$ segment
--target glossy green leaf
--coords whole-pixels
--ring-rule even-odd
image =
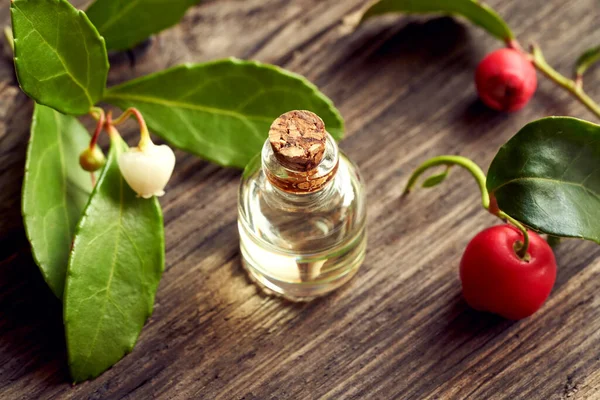
[[[233,59],[229,59],[203,64],[186,64],[113,87],[107,91],[105,101],[123,108],[136,107],[142,112],[151,130],[175,146],[221,165],[243,168],[261,148],[268,135],[270,124],[282,113],[296,109],[304,109],[316,112],[324,121],[327,129],[337,140],[343,136],[343,120],[329,99],[305,78],[270,65]]]
[[[57,297],[62,298],[68,259],[75,228],[92,190],[91,177],[78,165],[79,153],[88,146],[90,138],[88,132],[74,117],[61,114],[50,108],[36,104],[34,111],[27,157],[22,199],[22,210],[26,231],[32,248],[32,252],[46,282]]]
[[[90,109],[101,97],[106,84],[108,61],[104,41],[82,11],[78,11],[65,0],[12,0],[11,10],[15,50],[15,64],[18,80],[23,91],[39,103],[46,105],[66,114],[80,115],[87,113]]]
[[[589,49],[580,56],[576,62],[575,69],[575,74],[579,76],[583,75],[587,69],[600,60],[600,46]]]
[[[131,48],[153,34],[161,31],[177,23],[183,16],[188,8],[200,2],[200,0],[96,0],[87,10],[87,14],[105,40],[108,49],[123,50]]]
[[[561,237],[577,237],[591,240],[600,243],[600,126],[578,119],[566,117],[550,117],[531,122],[523,128],[499,150],[490,167],[487,178],[487,190],[496,197],[500,209],[509,215],[538,231]]]
[[[423,181],[422,186],[424,188],[430,188],[438,185],[444,181],[447,177],[449,173],[449,168],[438,174],[432,175]]]
[[[366,20],[372,17],[390,13],[421,14],[427,14],[431,13],[457,15],[464,17],[487,31],[492,35],[502,40],[511,40],[514,36],[507,24],[493,9],[477,1],[471,0],[382,0],[370,6],[362,16],[361,23]]]
[[[96,377],[132,350],[146,320],[152,312],[155,294],[164,266],[164,233],[162,213],[159,202],[155,197],[147,200],[137,197],[121,176],[117,163],[117,156],[128,148],[119,136],[113,138],[106,165],[94,190],[77,229],[69,264],[64,297],[64,316],[69,362],[72,377],[77,382]]]

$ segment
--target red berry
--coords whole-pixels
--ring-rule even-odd
[[[510,225],[500,225],[486,229],[475,236],[468,245],[463,255],[460,266],[460,276],[465,300],[474,309],[491,312],[513,320],[525,318],[536,312],[548,297],[556,280],[556,262],[552,251],[547,242],[534,232],[529,232],[530,243],[528,250],[529,260],[520,259],[514,249],[515,242],[523,240],[521,231]]]
[[[481,62],[477,68],[475,77],[476,85],[479,96],[484,103],[493,109],[501,111],[515,111],[524,107],[533,95],[536,89],[537,83],[536,71],[532,64],[523,54],[516,50],[507,48],[503,48],[488,54]]]

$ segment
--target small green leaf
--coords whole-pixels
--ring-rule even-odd
[[[22,200],[22,210],[26,231],[32,248],[32,252],[46,282],[57,297],[62,298],[68,259],[75,228],[92,190],[91,177],[78,164],[79,153],[89,145],[90,138],[88,132],[74,117],[61,114],[50,108],[35,104],[26,164]]]
[[[487,188],[496,198],[500,209],[509,215],[536,230],[554,236],[583,238],[600,243],[600,126],[578,119],[566,117],[549,117],[532,122],[524,127],[499,150],[490,167],[487,178]]]
[[[200,2],[200,0],[97,0],[87,9],[87,14],[92,22],[106,41],[107,48],[114,50],[125,50],[134,46],[153,34],[161,31],[177,23],[183,16],[188,8]]]
[[[576,62],[575,69],[575,74],[578,76],[582,76],[588,68],[592,66],[592,65],[600,60],[600,46],[589,49],[580,56]]]
[[[430,188],[438,185],[444,181],[447,177],[449,173],[449,168],[448,168],[441,173],[429,176],[428,178],[423,181],[422,186],[424,188]]]
[[[270,125],[280,114],[295,109],[304,109],[316,112],[324,121],[327,129],[337,140],[343,136],[343,120],[329,99],[305,78],[270,65],[233,59],[229,59],[202,64],[186,64],[122,84],[107,91],[105,101],[123,108],[135,107],[142,112],[151,130],[175,146],[221,165],[243,168],[261,148],[268,135]]]
[[[108,68],[108,61],[104,41],[82,11],[78,11],[65,0],[12,0],[11,10],[15,50],[15,64],[18,80],[23,91],[39,103],[46,105],[66,114],[80,115],[87,113],[90,109],[102,96],[106,83]]]
[[[107,162],[78,226],[68,268],[64,299],[64,316],[69,362],[72,378],[77,382],[96,377],[132,350],[145,321],[152,313],[155,294],[164,266],[164,231],[162,214],[159,202],[155,197],[148,200],[137,197],[121,176],[117,162],[118,155],[127,150],[127,146],[118,135],[113,137]]]
[[[505,41],[515,38],[507,24],[493,9],[479,2],[471,0],[382,0],[369,7],[362,17],[361,23],[367,19],[376,16],[389,13],[424,14],[430,14],[428,13],[459,15],[469,20],[473,23],[481,27],[497,38]]]

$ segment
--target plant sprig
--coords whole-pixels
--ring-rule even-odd
[[[527,53],[536,69],[543,73],[546,77],[567,91],[576,99],[586,107],[600,119],[600,105],[587,95],[583,89],[583,77],[582,73],[576,76],[574,80],[566,77],[557,71],[547,63],[539,46],[532,44],[530,53]],[[516,42],[510,42],[509,46],[513,48],[520,48],[520,46],[516,46]]]
[[[97,0],[90,9],[92,20],[99,24],[98,30],[83,11],[78,11],[66,0],[12,0],[11,5],[15,65],[20,87],[36,102],[29,146],[23,196],[23,217],[35,259],[47,283],[57,297],[63,299],[66,337],[72,378],[77,382],[99,375],[132,349],[147,317],[151,314],[156,291],[164,265],[164,229],[160,205],[156,197],[161,195],[175,165],[175,155],[167,145],[153,145],[149,129],[177,147],[225,166],[242,167],[259,151],[267,136],[270,123],[281,114],[292,109],[308,109],[322,116],[332,135],[339,139],[343,136],[344,122],[333,103],[305,78],[271,65],[233,59],[179,66],[106,89],[106,80],[109,67],[105,33],[109,49],[124,49],[179,20],[186,9],[199,0],[175,0],[168,2]],[[132,114],[140,125],[140,143],[129,150],[114,128]],[[75,117],[90,114],[97,122],[91,138]],[[121,107],[125,112],[115,120],[96,104],[101,101]],[[111,146],[107,160],[97,144],[102,131],[109,133]],[[143,17],[131,21],[120,16],[144,9]]]
[[[458,166],[468,171],[478,184],[481,195],[481,202],[482,206],[485,210],[490,211],[490,196],[486,184],[486,176],[479,166],[469,159],[461,156],[444,155],[432,158],[419,165],[412,173],[405,187],[404,194],[410,193],[421,175],[428,170],[437,166],[445,166],[446,170],[442,179],[429,180],[431,177],[425,180],[422,186],[428,188],[435,186],[443,182],[447,176],[450,168],[454,166]],[[523,259],[527,258],[527,253],[529,242],[529,236],[526,227],[518,221],[502,211],[494,212],[496,216],[505,222],[509,222],[520,230],[524,238],[523,243],[516,254]],[[432,176],[437,178],[443,175],[434,175]]]
[[[459,166],[469,171],[479,185],[483,208],[521,229],[525,226],[536,231],[555,237],[565,237],[586,239],[600,244],[600,228],[597,222],[600,215],[600,125],[569,117],[547,117],[527,124],[505,144],[498,151],[491,164],[487,175],[470,159],[460,156],[440,156],[427,160],[415,169],[407,184],[405,192],[409,192],[415,185],[420,175],[437,166]]]
[[[600,105],[586,94],[583,88],[583,74],[589,67],[600,59],[600,47],[593,48],[585,52],[575,63],[575,74],[574,79],[568,78],[558,72],[547,63],[540,48],[536,45],[532,45],[530,52],[525,51],[513,34],[507,23],[500,17],[498,13],[488,6],[476,0],[425,0],[421,1],[405,0],[380,0],[372,3],[361,12],[360,23],[379,15],[394,13],[417,14],[442,14],[459,15],[484,29],[492,36],[503,41],[507,47],[520,51],[531,60],[536,69],[560,87],[568,92],[600,119]]]

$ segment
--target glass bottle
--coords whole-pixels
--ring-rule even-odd
[[[366,249],[366,208],[365,189],[357,167],[340,151],[334,139],[325,130],[324,123],[316,114],[306,111],[291,111],[275,120],[260,154],[246,167],[240,184],[238,202],[238,223],[242,262],[251,279],[267,293],[282,296],[293,301],[307,301],[330,292],[344,284],[353,277],[364,260]]]

